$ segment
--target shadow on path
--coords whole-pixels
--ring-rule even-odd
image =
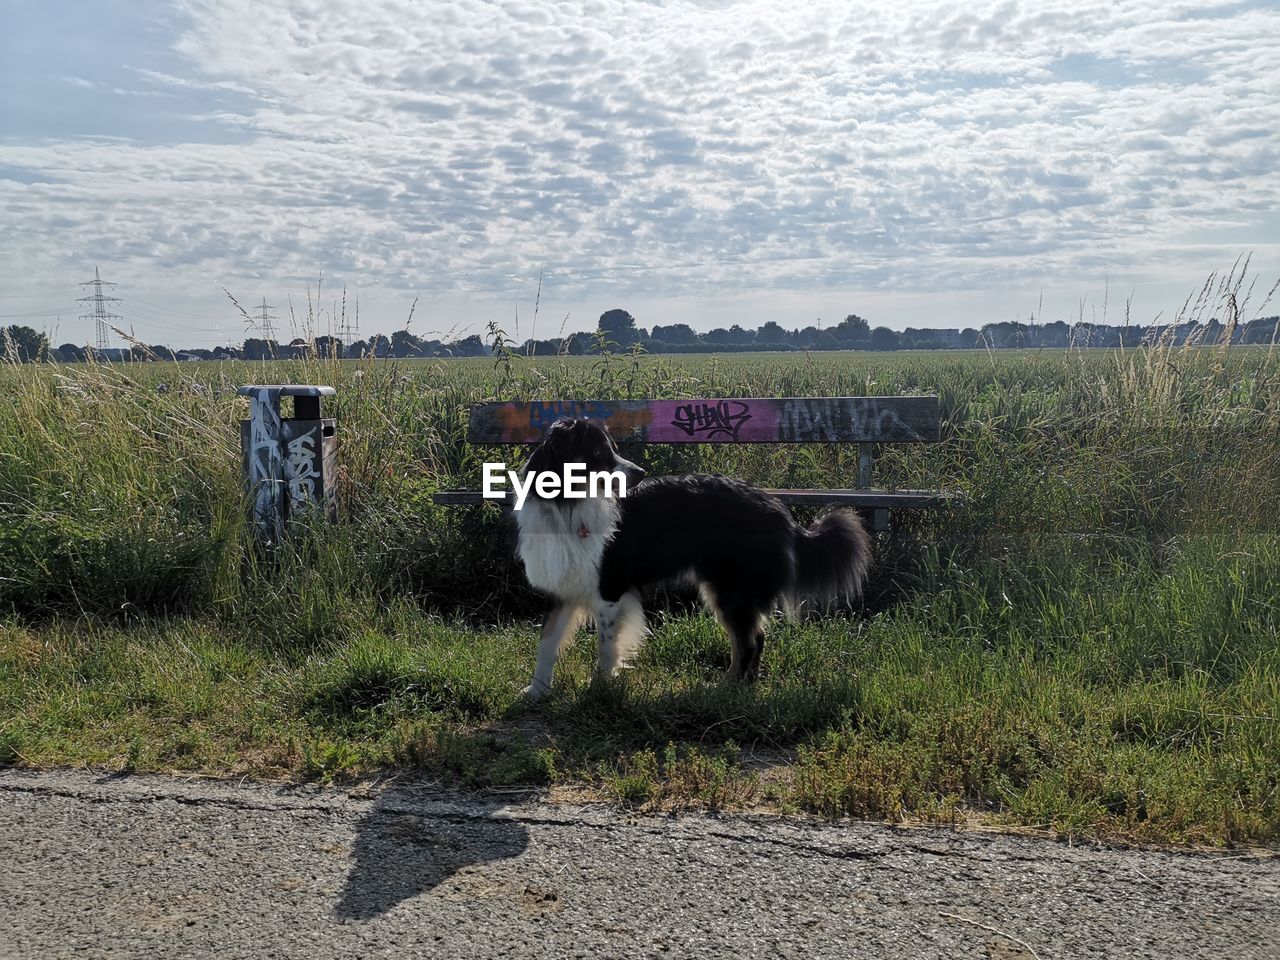
[[[468,866],[511,858],[519,855],[528,846],[528,832],[521,823],[492,815],[504,803],[480,798],[468,802],[466,814],[418,811],[413,795],[392,790],[380,795],[357,829],[353,852],[354,862],[334,911],[338,918],[367,920],[381,915],[403,901],[430,890]]]

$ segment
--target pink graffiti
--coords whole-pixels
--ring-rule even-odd
[[[699,400],[657,401],[651,403],[652,419],[645,436],[650,441],[671,443],[708,442],[772,442],[778,438],[778,415],[774,402],[743,399],[703,399]]]

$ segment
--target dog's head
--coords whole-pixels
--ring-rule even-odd
[[[587,475],[598,472],[620,472],[625,476],[628,489],[646,475],[644,469],[621,456],[615,443],[605,427],[600,423],[586,419],[565,418],[557,421],[550,426],[541,442],[531,455],[526,466],[526,473],[553,472],[563,476],[566,464],[584,464]]]

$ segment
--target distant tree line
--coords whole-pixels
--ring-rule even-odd
[[[699,334],[687,324],[656,325],[646,331],[627,310],[612,309],[601,315],[597,331],[544,340],[529,339],[516,346],[516,352],[527,354],[583,354],[599,352],[602,347],[625,350],[638,346],[650,353],[713,353],[759,351],[787,351],[945,349],[982,349],[1095,347],[1099,348],[1133,346],[1165,338],[1175,345],[1222,342],[1226,330],[1219,321],[1191,322],[1169,327],[1144,327],[1083,323],[998,322],[978,328],[911,328],[899,332],[884,326],[872,327],[867,320],[853,313],[831,326],[816,324],[788,330],[772,320],[753,330],[734,325]],[[1276,340],[1280,317],[1271,317],[1237,325],[1230,336],[1233,343],[1267,344]]]
[[[1218,320],[1146,327],[1086,323],[1002,321],[977,328],[910,328],[898,332],[884,326],[871,327],[865,319],[853,313],[831,326],[820,323],[788,330],[772,320],[752,330],[736,324],[699,333],[683,322],[643,329],[626,309],[613,309],[601,314],[597,331],[541,340],[503,341],[506,348],[525,355],[580,355],[638,348],[649,353],[716,353],[758,351],[898,350],[913,349],[1115,348],[1165,340],[1174,345],[1223,343],[1227,328]],[[254,360],[306,358],[417,358],[490,356],[499,333],[492,334],[488,342],[476,335],[450,341],[420,338],[404,329],[387,336],[379,334],[347,344],[335,337],[297,338],[288,343],[249,337],[240,346],[176,349],[166,346],[137,344],[105,351],[96,358],[113,361]],[[0,358],[18,362],[79,362],[95,356],[94,349],[67,343],[53,348],[45,335],[28,326],[14,325],[0,329]],[[1236,325],[1231,332],[1231,343],[1264,344],[1279,342],[1280,317],[1274,316]]]

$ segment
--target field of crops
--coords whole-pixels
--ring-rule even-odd
[[[247,364],[0,367],[0,763],[339,777],[407,769],[467,786],[530,784],[594,793],[647,808],[755,806],[890,819],[985,819],[1103,837],[1202,843],[1276,842],[1280,832],[1280,355],[1259,347],[1124,351],[604,357]],[[901,517],[880,541],[864,608],[828,620],[777,625],[756,687],[726,686],[727,642],[712,620],[675,593],[654,598],[652,639],[635,668],[617,683],[590,683],[592,644],[580,642],[560,669],[554,698],[532,707],[517,697],[531,672],[540,606],[511,557],[509,531],[495,508],[439,509],[430,500],[437,488],[478,485],[481,461],[509,456],[464,443],[466,405],[479,399],[938,394],[945,419],[941,444],[887,448],[878,461],[878,484],[963,490],[968,499],[951,510]],[[248,539],[237,422],[247,411],[234,388],[250,382],[329,383],[338,389],[341,523],[298,532],[288,549],[263,557]],[[845,486],[856,473],[856,449],[837,447],[703,447],[641,451],[649,471],[720,471],[775,486]]]

